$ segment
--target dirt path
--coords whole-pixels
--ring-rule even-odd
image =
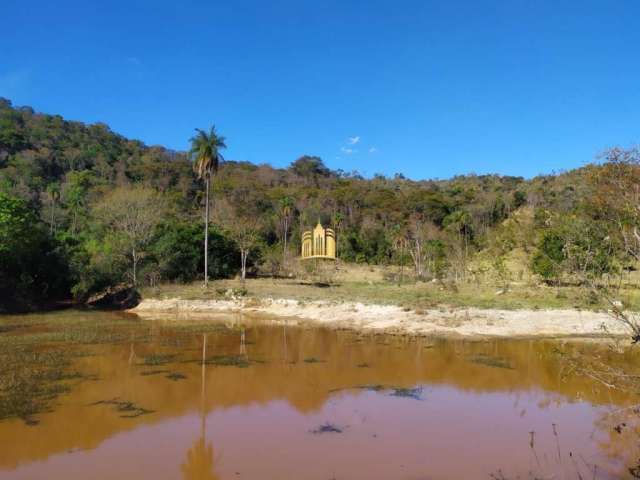
[[[215,314],[235,312],[253,313],[312,322],[332,327],[403,334],[429,334],[474,337],[542,337],[627,335],[626,327],[605,312],[597,312],[573,310],[508,310],[465,308],[438,308],[422,311],[406,310],[399,306],[355,303],[304,302],[288,299],[244,299],[218,300],[145,299],[135,308],[129,311],[145,318],[159,317],[166,318],[201,318]]]

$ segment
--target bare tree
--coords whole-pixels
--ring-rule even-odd
[[[419,213],[415,213],[411,216],[406,234],[406,242],[403,246],[408,250],[414,264],[416,276],[422,279],[428,274],[433,274],[433,262],[429,245],[429,241],[436,238],[438,230],[436,226],[431,222],[425,219],[423,214]]]
[[[407,251],[408,243],[406,233],[399,224],[394,229],[392,235],[392,242],[394,250],[399,253],[398,259],[400,263],[400,274],[398,280],[398,286],[402,285],[404,273],[405,253],[406,249]]]
[[[416,213],[411,216],[409,224],[409,228],[407,232],[406,245],[413,261],[415,269],[415,273],[418,278],[424,278],[424,272],[423,268],[424,262],[424,225],[425,221],[423,215],[418,213]]]
[[[612,224],[622,240],[626,253],[636,261],[640,261],[640,147],[626,149],[617,147],[609,150],[604,153],[605,164],[593,170],[590,178],[593,189],[593,206],[603,218]]]
[[[93,209],[93,215],[109,227],[113,228],[115,233],[122,236],[132,263],[132,284],[137,285],[137,271],[139,262],[145,255],[145,250],[151,240],[158,225],[164,218],[165,208],[163,197],[153,189],[142,187],[119,187],[106,195]]]
[[[636,147],[625,149],[617,147],[608,150],[602,156],[606,161],[603,165],[592,167],[590,178],[590,182],[592,189],[590,211],[597,217],[609,225],[608,232],[612,237],[617,238],[623,246],[628,261],[636,262],[640,261],[640,148]],[[605,300],[610,306],[610,313],[630,329],[634,343],[640,342],[640,320],[637,315],[625,310],[620,302],[613,299],[607,289],[598,288],[589,276],[583,275],[586,285],[597,295]],[[583,263],[592,261],[591,255],[584,255]],[[585,237],[590,237],[589,232],[584,232]]]
[[[247,262],[250,255],[260,243],[263,224],[261,216],[246,205],[231,205],[227,200],[221,200],[217,206],[216,213],[217,219],[231,238],[235,241],[240,251],[241,278],[244,284],[246,278]]]
[[[229,233],[240,249],[241,257],[241,278],[244,283],[246,277],[247,265],[247,261],[250,254],[259,244],[260,236],[260,222],[258,218],[252,217],[241,216],[236,218],[234,222],[228,226]]]

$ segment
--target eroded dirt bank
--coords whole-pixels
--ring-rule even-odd
[[[177,299],[145,299],[135,308],[129,311],[143,317],[204,318],[208,315],[238,312],[266,315],[312,322],[336,328],[343,328],[401,334],[438,335],[450,335],[472,337],[547,337],[624,335],[628,333],[625,326],[605,312],[570,310],[509,310],[466,308],[436,308],[428,310],[408,310],[398,306],[360,303],[305,302],[289,299],[259,299],[245,298],[229,300],[185,300]]]

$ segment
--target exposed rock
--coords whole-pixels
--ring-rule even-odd
[[[129,285],[121,284],[107,288],[107,289],[91,296],[85,301],[85,305],[93,308],[113,310],[123,309],[128,309],[136,307],[140,302],[141,297],[135,288]]]

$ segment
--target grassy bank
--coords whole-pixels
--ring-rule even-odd
[[[368,304],[396,305],[413,310],[428,309],[441,306],[490,308],[511,310],[524,309],[567,309],[600,310],[608,306],[586,289],[575,286],[552,287],[532,282],[511,282],[507,288],[491,282],[421,282],[407,281],[400,285],[396,282],[387,280],[392,272],[388,269],[380,267],[347,266],[341,269],[331,284],[319,284],[312,281],[296,279],[248,279],[244,285],[238,280],[218,280],[211,282],[206,290],[200,282],[188,284],[167,284],[155,287],[143,288],[142,299],[161,299],[178,298],[186,300],[224,299],[229,290],[240,292],[248,297],[260,299],[269,298],[284,298],[302,301],[360,302]],[[615,297],[631,310],[640,310],[640,292],[635,284],[625,283]]]

